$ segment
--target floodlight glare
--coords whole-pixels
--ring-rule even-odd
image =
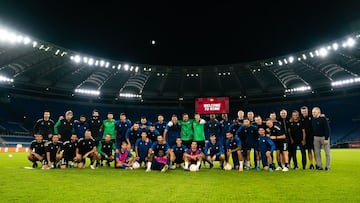
[[[87,95],[98,96],[100,95],[100,91],[98,90],[85,89],[77,88],[76,90],[75,88],[75,93],[85,94]]]
[[[355,42],[355,40],[354,39],[350,37],[351,38],[348,38],[347,42],[346,42],[349,47],[350,47],[354,46]]]
[[[77,64],[78,63],[81,61],[81,57],[78,55],[77,54],[74,58],[74,60]]]
[[[128,63],[127,65],[126,63],[124,66],[125,71],[128,71],[129,67]]]
[[[321,48],[320,51],[320,56],[325,57],[329,54],[328,53],[327,49],[323,48]]]
[[[294,58],[295,57],[291,56],[289,58],[289,63],[293,63],[294,62]]]
[[[88,63],[91,67],[94,63],[94,59],[93,58],[89,58]]]
[[[337,43],[333,43],[332,47],[334,51],[335,49],[335,52],[338,48],[338,44]]]
[[[14,81],[12,78],[9,78],[5,76],[0,75],[0,82],[10,82],[10,83]]]

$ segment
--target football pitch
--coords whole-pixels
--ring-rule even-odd
[[[331,171],[301,170],[291,170],[287,172],[277,171],[271,172],[250,170],[242,172],[220,170],[217,166],[213,169],[203,168],[196,172],[190,172],[180,169],[170,170],[165,173],[154,171],[147,173],[142,169],[134,170],[125,170],[110,168],[99,168],[92,171],[88,166],[84,169],[68,169],[64,170],[56,169],[48,170],[34,169],[24,169],[25,166],[32,166],[26,158],[27,153],[13,153],[11,158],[8,153],[0,153],[0,170],[1,182],[0,186],[1,202],[342,202],[360,202],[360,174],[359,170],[360,162],[360,150],[352,149],[333,149]]]

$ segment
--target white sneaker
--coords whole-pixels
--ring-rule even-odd
[[[282,170],[283,170],[282,167],[278,166],[275,170],[277,171]]]
[[[161,171],[162,172],[166,172],[168,170],[169,166],[167,165],[165,165]]]
[[[95,169],[94,165],[90,165],[90,168],[94,170]]]
[[[133,170],[133,167],[127,167],[124,169],[129,170]]]
[[[146,169],[146,172],[151,172],[151,169]]]
[[[239,166],[239,171],[242,172],[243,171],[243,167]]]
[[[176,165],[174,165],[176,164],[172,165],[171,164],[170,169],[174,170],[172,169],[176,169]]]
[[[283,172],[287,172],[289,169],[286,167],[285,166],[282,170]]]

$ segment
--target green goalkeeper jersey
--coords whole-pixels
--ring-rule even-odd
[[[181,127],[181,139],[184,141],[188,141],[193,139],[193,130],[192,126],[193,120],[189,119],[188,121],[179,120],[178,122],[180,123]]]
[[[204,141],[205,139],[205,134],[204,129],[205,123],[201,123],[200,121],[195,121],[194,119],[193,124],[194,137],[193,140],[196,141]]]
[[[111,139],[115,139],[115,121],[114,119],[110,120],[106,119],[107,120],[104,120],[102,125],[103,127],[103,138],[101,139],[105,139],[106,134],[110,134]]]

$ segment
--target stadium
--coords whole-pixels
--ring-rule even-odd
[[[236,16],[243,5],[227,3],[217,5],[166,7],[152,5],[134,6],[117,4],[78,6],[65,3],[43,3],[36,4],[23,3],[0,3],[0,158],[1,186],[2,202],[69,202],[74,201],[113,202],[117,201],[140,202],[271,202],[338,201],[360,202],[358,192],[360,185],[357,180],[360,160],[360,111],[357,106],[360,98],[360,16],[356,10],[356,2],[345,5],[327,5],[326,10],[334,9],[333,15],[322,12],[317,22],[312,22],[318,11],[324,9],[322,4],[314,3],[311,9],[306,5],[298,5],[297,12],[309,11],[302,16],[303,24],[295,14],[279,15],[286,7],[273,4],[249,5],[250,10]],[[33,141],[40,132],[36,125],[42,122],[47,111],[54,122],[50,133],[42,136],[44,140],[56,137],[65,143],[70,141],[73,133],[80,140],[87,140],[87,131],[96,151],[89,155],[77,150],[71,161],[65,159],[64,148],[52,166],[46,142],[45,163],[37,157],[29,158],[37,141]],[[320,145],[321,160],[310,161],[304,147],[306,163],[302,163],[304,144],[293,145],[292,128],[294,110],[301,119],[304,106],[308,107],[310,120],[319,119],[331,128],[326,135],[317,133],[314,121],[309,129],[315,137],[325,137],[330,143]],[[250,121],[252,126],[256,126],[256,145],[261,134],[258,130],[263,127],[270,140],[284,139],[273,135],[276,124],[294,151],[287,162],[287,149],[271,149],[271,156],[258,155],[254,147],[244,150],[248,132],[244,120]],[[154,166],[160,156],[154,148],[146,149],[144,164],[136,162],[139,157],[137,142],[145,138],[162,146],[167,144],[166,159],[159,170]],[[101,154],[99,144],[106,145],[106,134],[115,146],[110,155]],[[178,137],[186,148],[180,164],[174,163],[178,158],[175,152]],[[211,137],[215,137],[223,149],[222,156],[211,154]],[[71,133],[67,139],[62,125],[71,110]],[[100,114],[96,118],[101,124],[94,133],[89,126],[94,117],[94,110]],[[257,11],[277,22],[271,25],[262,17],[246,18]],[[236,137],[241,141],[239,154],[230,147]],[[112,135],[107,128],[108,114],[113,115]],[[191,149],[194,143],[202,156],[194,158]],[[81,124],[80,117],[86,118],[86,129],[75,128]],[[262,118],[261,125],[250,118],[250,111],[256,117]],[[331,169],[326,160],[328,146],[331,153]],[[126,115],[128,127],[121,127],[122,115]],[[285,19],[302,27],[297,30],[295,25],[289,25],[278,19]],[[195,139],[199,125],[203,139]],[[321,109],[317,117],[312,115],[315,106]],[[191,120],[190,131],[183,126],[188,125],[185,115]],[[139,129],[136,139],[131,137],[134,128]],[[125,166],[121,158],[122,149],[126,152]],[[159,114],[164,118],[164,124],[159,124]],[[185,131],[192,135],[193,139],[186,139]],[[101,165],[97,157],[110,165]],[[152,134],[151,127],[155,127],[158,134]],[[240,122],[235,131],[230,127]],[[123,21],[124,27],[114,25]],[[305,136],[305,123],[301,125]],[[294,152],[298,163],[294,164]],[[280,114],[286,110],[285,118]],[[243,23],[240,29],[236,23]],[[97,9],[97,14],[89,12]],[[163,18],[160,12],[170,19]],[[270,119],[272,113],[277,117]],[[240,116],[240,110],[246,115]],[[274,154],[279,150],[280,156]]]

